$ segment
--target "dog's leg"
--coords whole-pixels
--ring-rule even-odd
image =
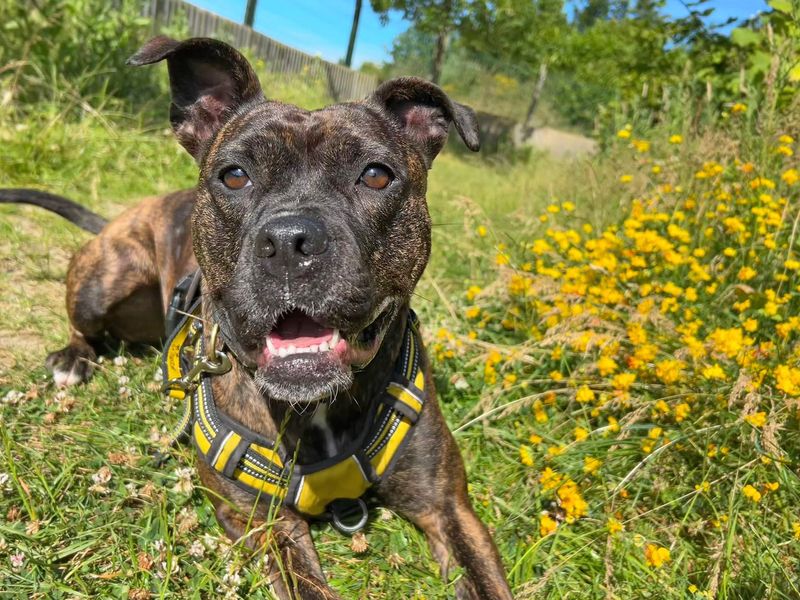
[[[161,317],[159,308],[152,309],[153,302],[142,301],[151,295],[146,291],[159,283],[157,275],[147,254],[135,243],[117,243],[101,236],[91,240],[76,253],[70,264],[67,277],[66,305],[71,335],[67,346],[48,355],[46,365],[52,372],[55,383],[58,387],[73,385],[86,381],[91,374],[97,347],[102,340],[106,330],[123,340],[157,342],[161,335]],[[127,304],[134,308],[133,314],[125,314]],[[161,304],[156,295],[156,307]],[[158,323],[151,323],[153,316]]]
[[[509,600],[513,598],[505,577],[503,564],[495,545],[486,527],[477,517],[468,498],[465,469],[457,445],[442,416],[434,396],[427,403],[414,432],[414,436],[390,477],[379,485],[379,493],[388,506],[413,522],[426,534],[433,555],[439,564],[444,578],[449,578],[453,568],[460,565],[464,570],[464,575],[455,584],[456,597],[460,600]]]
[[[266,551],[271,554],[269,563],[271,583],[276,594],[282,600],[336,600],[340,598],[327,584],[312,540],[307,522],[287,511],[281,511],[278,519],[267,532],[261,532],[258,536],[248,535],[244,541],[247,547],[254,551]],[[225,503],[219,503],[215,515],[229,538],[235,541],[247,535],[248,527],[248,516]],[[250,522],[249,530],[257,529],[264,522]]]
[[[512,596],[506,582],[501,561],[494,544],[485,526],[477,517],[465,496],[467,492],[463,494],[457,494],[448,505],[425,511],[405,515],[425,533],[433,555],[439,564],[443,578],[448,579],[454,566],[462,566],[466,575],[455,583],[456,596],[457,600],[510,600]]]

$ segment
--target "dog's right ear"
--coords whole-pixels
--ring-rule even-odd
[[[196,160],[200,161],[206,143],[218,130],[235,109],[247,103],[264,97],[257,77],[248,61],[236,49],[225,43],[207,38],[193,38],[180,42],[165,36],[158,36],[149,41],[127,60],[127,64],[135,66],[147,65],[167,59],[172,99],[170,114],[172,127],[179,141]]]

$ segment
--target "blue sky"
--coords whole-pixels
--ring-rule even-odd
[[[287,45],[334,62],[345,56],[351,26],[354,6],[354,0],[291,0],[287,1],[259,0],[255,17],[254,29]],[[398,14],[393,14],[386,26],[381,25],[378,16],[372,11],[369,0],[364,0],[353,62],[357,68],[364,61],[381,62],[388,60],[393,39],[408,28],[409,24]],[[711,0],[707,6],[716,8],[712,21],[719,22],[728,17],[746,18],[767,7],[765,0]],[[243,19],[247,0],[190,0],[193,4],[240,23]],[[666,9],[672,15],[686,15],[686,9],[681,0],[667,0]]]

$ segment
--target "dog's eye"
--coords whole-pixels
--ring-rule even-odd
[[[239,190],[251,185],[253,184],[245,171],[239,167],[233,167],[224,171],[221,175],[221,180],[226,187],[233,190]]]
[[[359,179],[362,182],[368,187],[372,189],[379,190],[386,188],[390,184],[393,179],[393,175],[389,169],[380,165],[370,165],[364,170]]]

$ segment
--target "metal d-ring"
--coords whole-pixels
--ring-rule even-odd
[[[332,524],[337,530],[346,535],[352,535],[364,528],[368,520],[368,509],[366,504],[363,499],[359,498],[354,500],[348,499],[342,499],[331,502],[329,506]],[[350,520],[357,516],[357,520],[353,522],[344,522]]]

